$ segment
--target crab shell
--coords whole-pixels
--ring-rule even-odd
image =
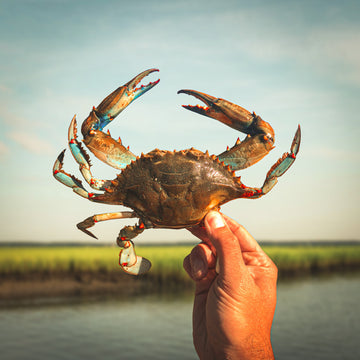
[[[192,148],[187,150],[173,152],[156,149],[134,161],[123,170],[106,190],[105,195],[99,195],[93,200],[103,202],[110,202],[114,204],[124,205],[133,209],[139,218],[146,222],[150,222],[154,227],[169,228],[181,228],[194,226],[200,222],[211,209],[218,209],[223,204],[233,199],[247,196],[254,192],[244,187],[240,180],[230,168],[219,161],[216,157]]]

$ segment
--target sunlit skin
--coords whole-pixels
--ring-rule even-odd
[[[201,360],[222,359],[274,359],[270,335],[276,303],[277,268],[246,229],[231,219],[213,210],[205,218],[203,227],[194,227],[190,231],[202,241],[184,260],[184,268],[196,284],[193,312],[193,337],[195,348]]]

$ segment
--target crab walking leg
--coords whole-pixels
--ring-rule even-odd
[[[113,204],[112,200],[106,200],[102,194],[97,193],[89,193],[83,186],[81,181],[74,176],[66,172],[62,169],[65,150],[63,150],[58,157],[55,162],[53,168],[53,174],[54,178],[66,186],[70,187],[75,193],[91,201],[94,201],[106,204]]]
[[[151,268],[151,262],[145,258],[136,255],[133,242],[130,240],[144,231],[145,227],[144,223],[141,220],[138,225],[132,226],[126,226],[121,230],[117,240],[117,244],[124,249],[122,249],[119,254],[119,264],[124,271],[130,274],[135,275],[146,273]],[[127,211],[122,212],[106,213],[94,215],[86,219],[77,225],[80,230],[92,237],[97,238],[94,234],[87,230],[90,227],[94,226],[97,222],[110,220],[136,217],[135,212]]]
[[[122,212],[106,213],[94,215],[87,218],[83,221],[77,224],[77,228],[85,233],[90,236],[97,239],[97,238],[94,234],[87,230],[89,228],[93,226],[98,222],[117,219],[120,219],[136,217],[135,212],[129,211],[124,211]]]
[[[91,172],[90,167],[90,160],[89,156],[78,141],[77,137],[76,116],[74,116],[70,124],[68,132],[68,137],[69,147],[74,158],[79,165],[79,168],[83,176],[86,181],[93,189],[100,190],[104,190],[110,186],[111,182],[107,180],[101,180],[94,178]]]
[[[299,125],[290,148],[290,153],[284,153],[282,157],[274,164],[268,172],[264,183],[261,189],[257,188],[244,187],[246,191],[243,197],[254,198],[259,198],[267,193],[275,186],[277,182],[277,178],[283,175],[290,167],[294,162],[298,153],[300,147],[301,137],[301,130]]]
[[[131,240],[144,231],[145,227],[144,223],[140,221],[138,225],[132,226],[126,226],[121,230],[117,239],[117,243],[119,247],[123,248],[119,254],[119,264],[124,271],[132,275],[138,275],[143,274],[149,271],[151,267],[151,262],[147,259],[136,255],[133,242]]]
[[[94,194],[88,193],[88,192],[82,185],[81,181],[74,176],[67,173],[62,169],[65,150],[63,150],[58,157],[55,162],[53,168],[53,174],[56,180],[57,180],[63,184],[71,188],[74,192],[83,197],[89,199]]]

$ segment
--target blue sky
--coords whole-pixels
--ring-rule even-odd
[[[276,147],[265,159],[240,174],[245,185],[261,186],[269,167],[289,148],[298,123],[302,125],[302,142],[298,159],[270,193],[258,200],[240,199],[223,206],[222,211],[244,225],[258,240],[359,239],[359,165],[360,23],[359,19],[360,5],[358,1],[185,1],[71,1],[1,0],[0,5],[0,123],[0,197],[0,241],[30,240],[49,241],[91,240],[76,228],[76,224],[92,214],[124,210],[124,208],[91,203],[79,197],[53,179],[51,171],[56,155],[67,146],[67,129],[73,115],[77,114],[79,124],[86,117],[90,110],[112,91],[145,69],[156,67],[161,71],[150,76],[148,80],[162,79],[158,85],[133,103],[109,127],[114,138],[120,137],[137,154],[157,148],[181,150],[192,146],[217,154],[233,144],[240,133],[210,119],[185,110],[180,105],[198,103],[187,96],[175,94],[180,89],[189,88],[227,99],[255,112],[272,125],[276,133]],[[173,239],[192,239],[186,230],[148,230],[139,237],[139,241]],[[98,224],[93,231],[103,241],[114,242],[120,228],[131,222],[124,220]],[[116,171],[93,159],[93,174],[99,178],[115,178]],[[67,150],[64,168],[80,177],[77,167]]]

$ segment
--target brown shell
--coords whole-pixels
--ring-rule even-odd
[[[224,166],[216,157],[192,148],[177,152],[164,151],[156,149],[142,156],[132,163],[119,174],[103,197],[108,202],[119,204],[132,208],[143,221],[149,221],[156,227],[177,228],[188,227],[199,223],[210,209],[216,209],[222,204],[236,198],[241,197],[244,191],[241,187],[241,182],[228,167]]]

